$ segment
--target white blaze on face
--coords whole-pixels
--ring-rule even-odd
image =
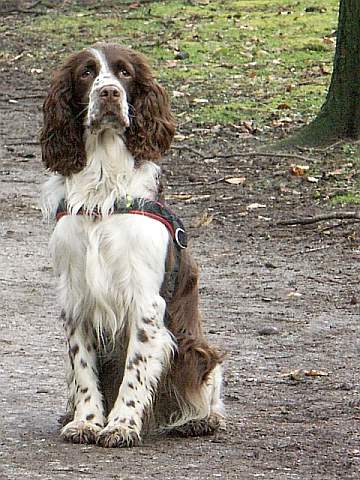
[[[111,70],[108,64],[106,57],[103,52],[95,48],[91,48],[90,51],[96,58],[100,65],[100,70],[92,86],[89,96],[89,105],[87,117],[87,126],[91,126],[99,112],[100,104],[100,99],[99,94],[102,88],[108,86],[114,86],[120,91],[119,101],[122,115],[125,127],[129,127],[129,109],[126,92],[118,79]]]

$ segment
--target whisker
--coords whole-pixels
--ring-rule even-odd
[[[88,110],[88,105],[76,115],[76,118],[79,118],[82,114]]]

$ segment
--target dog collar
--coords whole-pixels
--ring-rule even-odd
[[[187,246],[187,235],[183,224],[179,217],[170,209],[162,203],[158,201],[154,201],[141,198],[135,198],[125,197],[124,199],[120,199],[115,201],[111,214],[130,214],[143,215],[158,221],[162,223],[168,230],[176,246],[181,249],[185,249]],[[56,214],[56,220],[59,221],[63,216],[72,214],[68,210],[65,200],[63,198],[59,204]],[[88,212],[82,208],[77,213],[77,215],[86,215],[97,218],[102,218],[101,214],[97,209],[93,211]]]

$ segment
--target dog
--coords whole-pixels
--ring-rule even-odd
[[[72,443],[95,443],[104,447],[125,447],[139,444],[145,431],[157,429],[188,436],[211,434],[225,425],[222,391],[222,356],[204,338],[198,306],[198,269],[186,248],[186,233],[181,221],[164,203],[159,161],[170,147],[175,131],[174,120],[165,91],[155,80],[145,56],[124,46],[100,43],[70,56],[55,74],[43,106],[44,123],[40,136],[43,163],[52,174],[42,188],[41,203],[45,217],[57,220],[50,242],[54,271],[58,278],[61,313],[68,344],[68,406],[61,433],[62,438]]]

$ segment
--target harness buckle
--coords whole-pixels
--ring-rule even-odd
[[[186,249],[187,247],[187,235],[184,229],[177,227],[174,234],[174,239],[177,245],[182,249]]]

